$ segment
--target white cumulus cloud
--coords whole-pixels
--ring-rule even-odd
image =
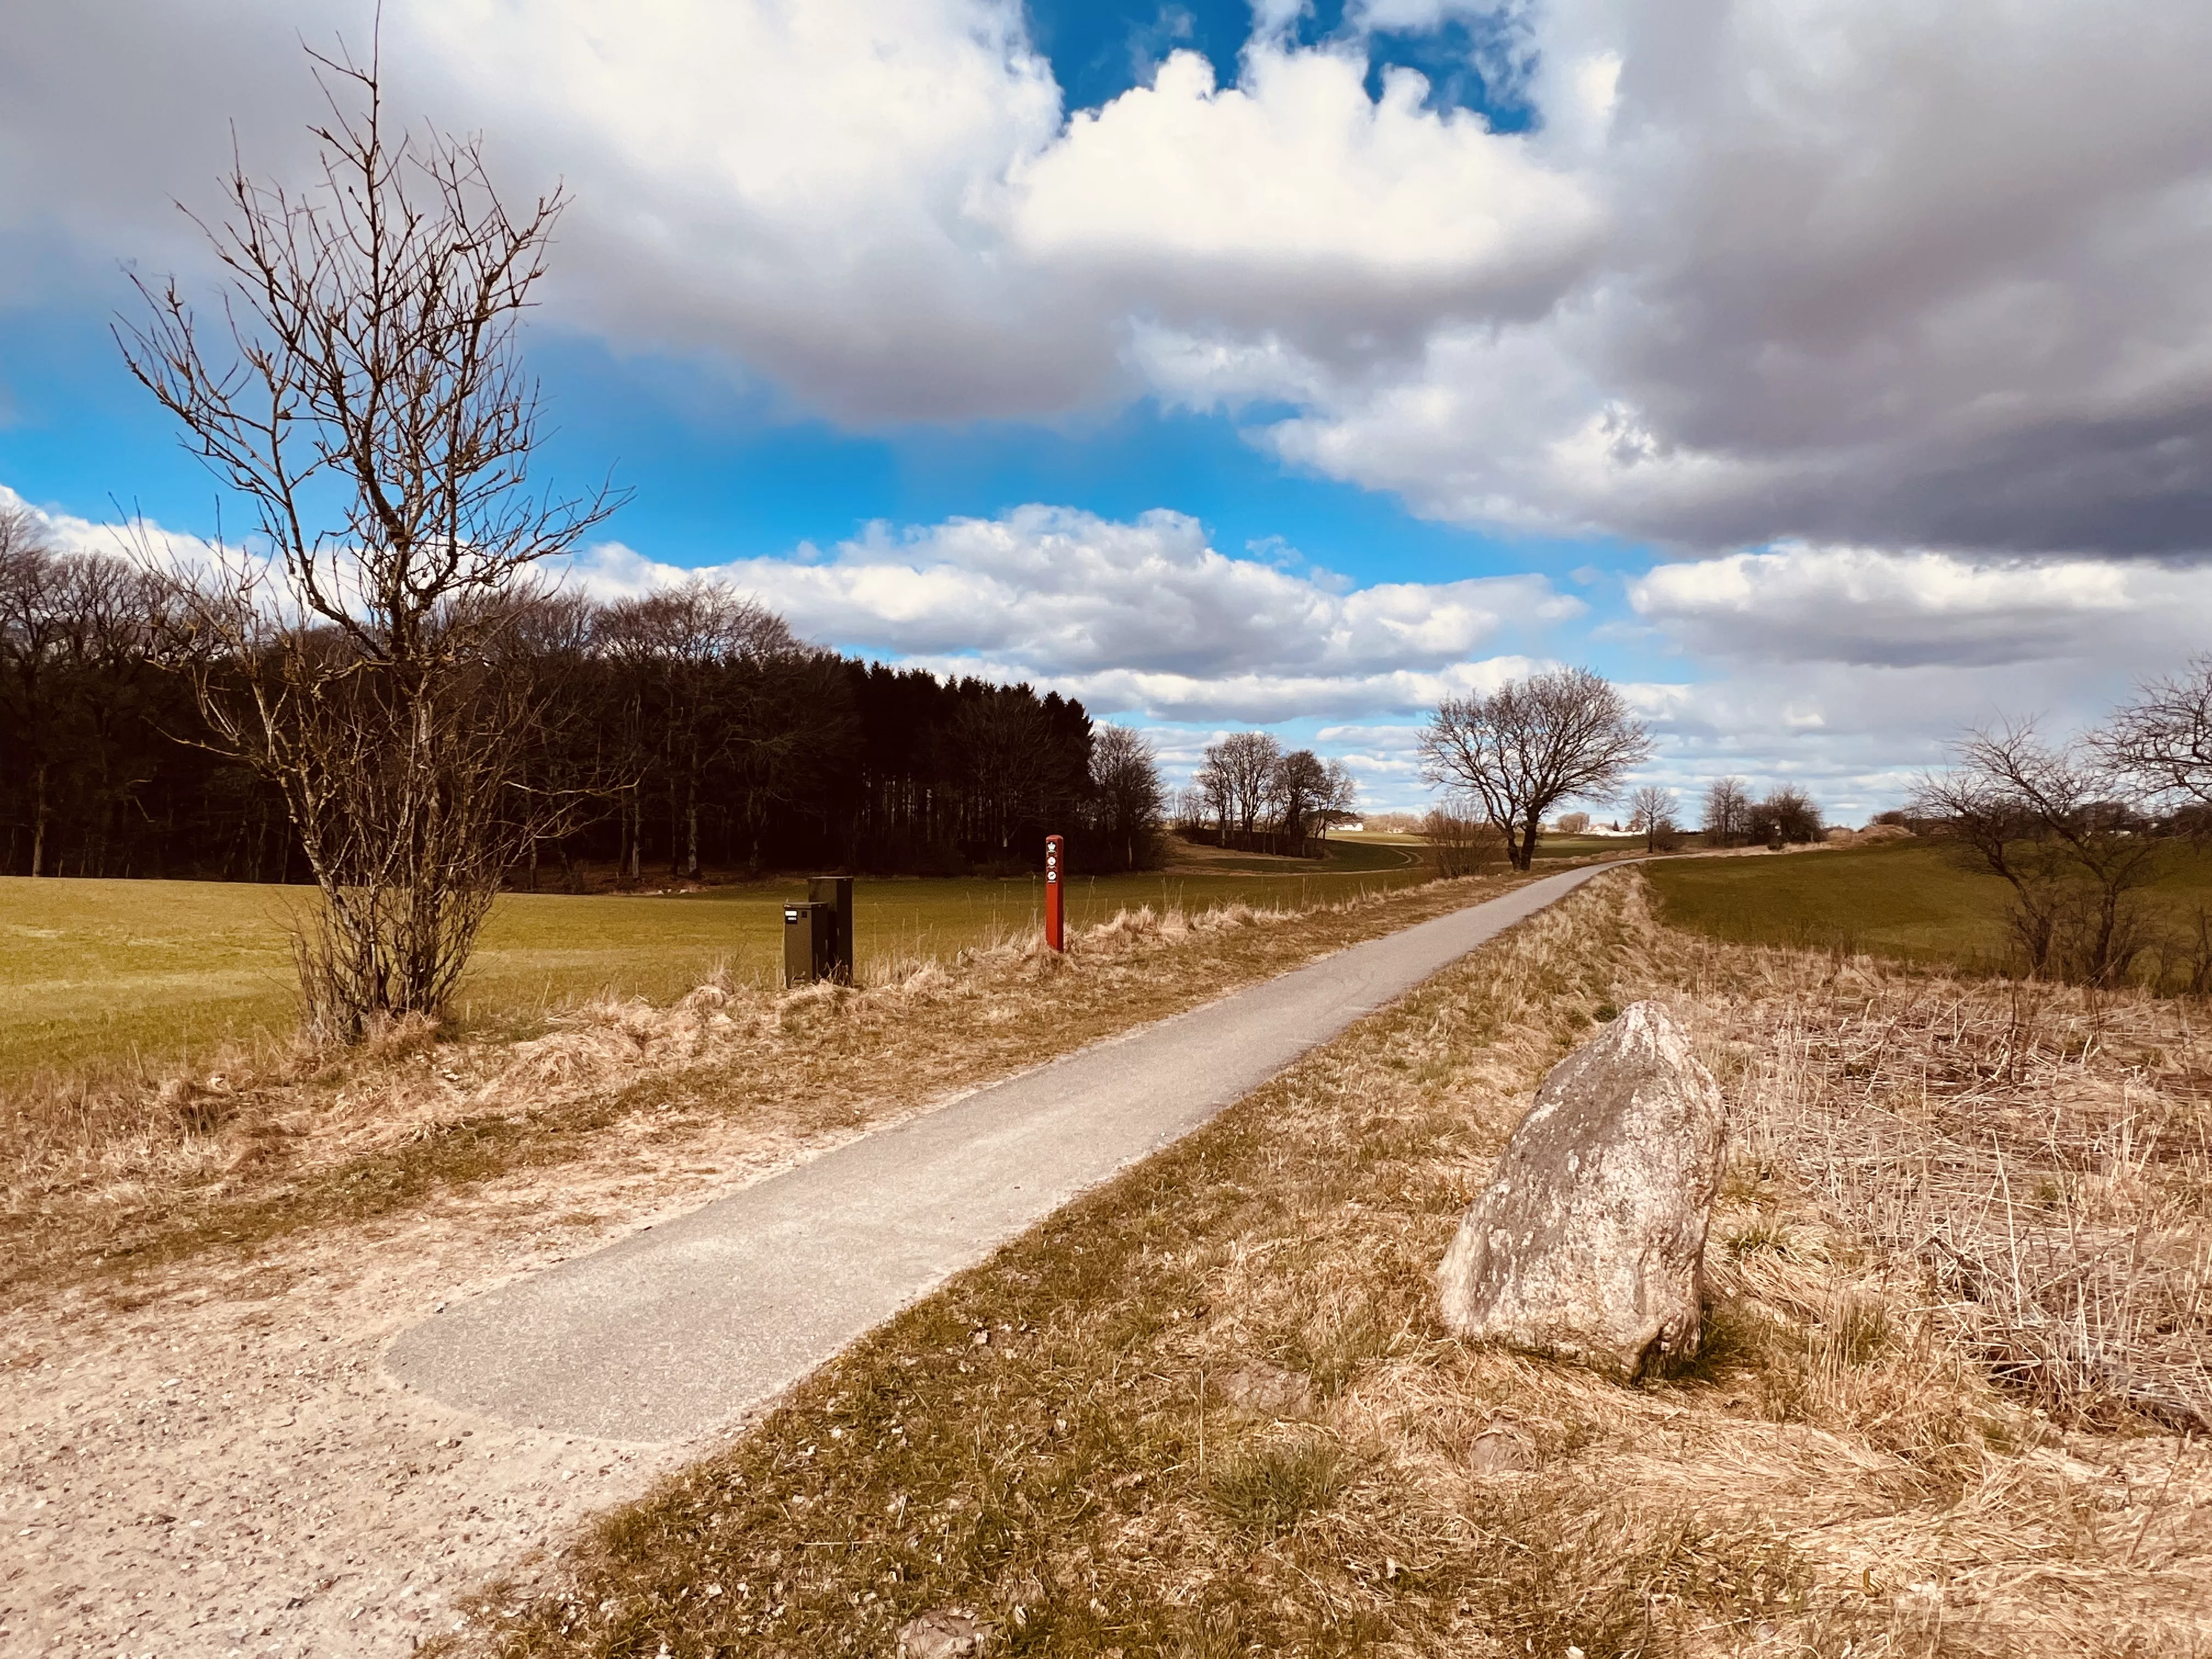
[[[1356,586],[1330,574],[1218,552],[1194,518],[1159,510],[1123,523],[1065,507],[1027,506],[994,520],[960,520],[897,532],[881,526],[827,551],[730,562],[708,573],[758,595],[807,636],[955,672],[1049,683],[1106,710],[1140,710],[1160,719],[1263,721],[1421,708],[1446,691],[1493,683],[1522,659],[1499,646],[1583,616],[1586,605],[1536,575]],[[691,574],[606,544],[575,561],[576,576],[600,592],[638,592]]]
[[[1366,0],[1329,40],[1302,46],[1282,15],[1257,15],[1233,86],[1188,52],[1098,109],[1069,112],[1017,0],[386,0],[386,54],[398,110],[487,135],[499,173],[519,191],[564,177],[574,194],[545,314],[623,348],[692,353],[851,424],[1038,416],[1151,393],[1259,412],[1254,435],[1287,459],[1452,520],[1589,528],[1704,549],[1778,538],[2020,552],[2176,553],[2204,548],[2212,497],[2212,117],[2200,66],[2212,58],[2212,8],[2156,0]],[[369,0],[83,1],[16,9],[0,86],[0,295],[63,300],[119,258],[190,261],[172,196],[210,208],[235,116],[249,162],[297,176],[311,100],[296,42],[368,34]],[[1522,134],[1432,102],[1410,69],[1370,66],[1407,31],[1464,27],[1481,72],[1535,112]]]
[[[1795,544],[1765,550],[1659,565],[1629,584],[1628,599],[1637,616],[1698,653],[1722,658],[1887,666],[1979,667],[2070,659],[2101,667],[2161,662],[2199,647],[2203,617],[2212,614],[2212,568],[2077,559],[1991,561],[1930,550],[1899,551]]]

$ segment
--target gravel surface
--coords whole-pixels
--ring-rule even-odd
[[[380,1231],[285,1245],[244,1265],[195,1264],[168,1283],[134,1285],[135,1306],[76,1292],[9,1314],[0,1345],[0,1654],[199,1655],[403,1654],[460,1617],[457,1601],[498,1573],[526,1583],[535,1562],[578,1521],[641,1490],[659,1470],[697,1455],[706,1441],[644,1446],[517,1429],[411,1395],[383,1377],[379,1352],[389,1336],[434,1310],[678,1213],[825,1149],[833,1140],[781,1143],[711,1131],[678,1145],[633,1142],[594,1164],[507,1183]]]

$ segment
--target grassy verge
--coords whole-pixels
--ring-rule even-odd
[[[0,878],[0,1088],[28,1086],[46,1077],[141,1076],[235,1066],[234,1054],[269,1055],[288,1046],[295,1023],[295,990],[288,929],[307,890],[242,884]],[[669,1001],[718,973],[733,985],[769,987],[781,969],[781,905],[804,895],[803,883],[772,882],[659,896],[501,895],[495,905],[453,1012],[458,1028],[519,1030],[540,1025],[547,1014],[607,992]],[[1140,906],[1193,911],[1235,902],[1300,910],[1420,881],[1428,872],[1398,849],[1342,843],[1324,859],[1073,879],[1069,887],[1070,923],[1085,927]],[[877,984],[902,978],[924,960],[945,961],[1040,925],[1042,888],[1036,879],[861,879],[856,889],[857,951],[863,978]]]
[[[1653,866],[1648,877],[1667,923],[1731,942],[1810,949],[1862,951],[1897,959],[1949,965],[1990,965],[2002,961],[2009,943],[2004,919],[2009,890],[1999,878],[1967,869],[1940,848],[1905,842],[1804,854],[1665,861]]]
[[[510,1176],[729,1129],[784,1145],[832,1138],[1280,972],[1323,953],[1486,897],[1509,883],[1476,880],[1399,889],[1304,911],[1257,911],[1243,905],[1164,914],[1140,907],[1082,931],[1066,958],[1016,942],[975,951],[948,967],[925,961],[896,982],[852,990],[824,987],[785,994],[720,979],[667,1006],[606,999],[559,1016],[549,1033],[521,1042],[444,1041],[424,1028],[314,1068],[10,1097],[0,1127],[0,1296],[13,1302],[61,1284],[103,1283],[125,1294],[142,1274],[210,1250],[255,1252],[305,1230],[355,1226]]]
[[[1733,951],[1656,929],[1626,877],[1584,890],[1347,1033],[1195,1135],[1076,1204],[828,1364],[757,1429],[601,1522],[573,1550],[558,1587],[532,1596],[495,1586],[448,1650],[520,1656],[888,1654],[902,1624],[932,1609],[965,1609],[991,1627],[990,1654],[1843,1654],[2199,1653],[2212,1644],[2199,1594],[2211,1561],[2205,1469],[2123,1410],[2100,1434],[1999,1384],[1963,1311],[1911,1250],[1886,1247],[1869,1207],[1820,1185],[1778,1129],[1800,1103],[1742,1039],[1796,1011],[1926,998],[1925,981],[1843,983],[1832,959]],[[1624,1000],[1656,988],[1688,1009],[1749,1133],[1716,1228],[1711,1340],[1696,1364],[1638,1389],[1446,1338],[1435,1320],[1430,1273],[1464,1206],[1545,1069]]]
[[[1652,866],[1650,878],[1668,923],[1731,942],[1868,954],[1975,972],[2002,971],[2014,960],[2014,948],[2008,921],[2011,890],[2000,878],[1970,866],[1947,847],[1907,841],[1789,856],[1672,860]],[[2149,909],[2165,916],[2176,936],[2192,933],[2197,908],[2212,906],[2212,853],[2178,848],[2164,876],[2142,895]]]

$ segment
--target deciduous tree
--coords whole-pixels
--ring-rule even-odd
[[[2121,707],[2090,741],[2106,766],[2116,775],[2126,777],[2145,793],[2189,810],[2201,831],[2207,812],[2212,812],[2212,655],[2195,659],[2186,673],[2144,684],[2132,702]]]
[[[1751,799],[1741,779],[1729,775],[1712,781],[1705,791],[1701,813],[1701,828],[1710,845],[1725,847],[1739,844],[1750,835]]]
[[[1776,846],[1786,844],[1807,844],[1820,841],[1826,833],[1820,808],[1805,792],[1793,786],[1782,786],[1750,807],[1747,817],[1750,838]]]
[[[1232,732],[1207,747],[1198,780],[1218,811],[1224,831],[1231,829],[1246,838],[1254,835],[1263,815],[1267,811],[1283,751],[1278,738],[1261,731]]]
[[[1128,727],[1106,724],[1094,728],[1090,767],[1095,837],[1100,847],[1102,867],[1133,870],[1152,867],[1159,860],[1159,841],[1164,796],[1152,744],[1142,732]]]
[[[1644,834],[1647,851],[1662,850],[1662,842],[1671,844],[1674,838],[1674,816],[1678,809],[1674,793],[1654,783],[1639,787],[1630,797],[1629,830]]]
[[[517,334],[563,203],[557,190],[515,216],[492,185],[477,143],[436,134],[395,140],[386,130],[377,62],[315,56],[330,113],[317,129],[321,177],[301,196],[234,170],[227,183],[228,220],[208,234],[229,279],[222,343],[210,340],[176,282],[140,285],[149,314],[122,338],[131,371],[181,423],[195,452],[252,510],[263,551],[230,555],[210,572],[171,568],[178,614],[170,659],[191,676],[216,742],[279,788],[323,896],[316,922],[299,940],[304,994],[311,1024],[347,1039],[380,1016],[439,1012],[454,988],[501,876],[536,835],[518,763],[538,717],[526,688],[497,672],[521,592],[541,562],[569,548],[617,503],[605,490],[572,498],[532,494],[527,475],[538,441],[539,393],[520,367]]]
[[[1503,833],[1513,866],[1527,871],[1534,859],[1545,815],[1563,799],[1603,799],[1613,793],[1623,775],[1653,751],[1648,732],[1613,685],[1585,669],[1563,669],[1508,683],[1492,694],[1445,699],[1422,732],[1420,748],[1426,780],[1462,796]]]
[[[2166,847],[2126,794],[2126,782],[2093,740],[2056,745],[2041,740],[2032,723],[1971,731],[1954,745],[1952,769],[1922,778],[1908,811],[1932,820],[1976,862],[2008,882],[2014,892],[2013,928],[2028,970],[2106,985],[2118,983],[2152,941],[2138,895],[2160,872]]]

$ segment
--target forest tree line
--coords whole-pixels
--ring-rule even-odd
[[[1048,692],[861,661],[800,641],[775,614],[732,590],[697,578],[684,586],[606,603],[560,592],[507,598],[495,678],[534,712],[522,735],[521,787],[558,805],[509,878],[516,884],[578,889],[611,871],[624,887],[670,877],[800,867],[910,873],[1008,872],[1040,866],[1046,833],[1066,834],[1079,869],[1150,867],[1160,860],[1161,787],[1149,747],[1137,732],[1094,724],[1079,702]],[[279,881],[307,879],[299,841],[278,790],[228,753],[183,665],[164,617],[165,585],[123,557],[52,550],[34,516],[18,510],[0,520],[0,873]],[[250,665],[231,662],[211,671],[246,688]]]

